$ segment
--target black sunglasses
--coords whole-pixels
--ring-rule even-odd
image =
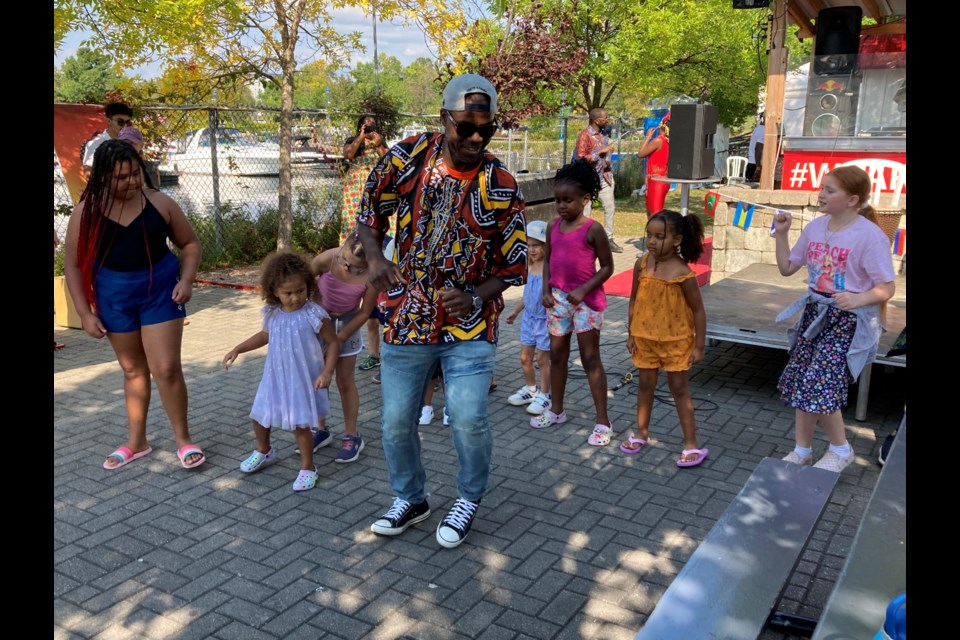
[[[118,117],[114,119],[117,125],[123,127],[132,125],[132,120],[130,119],[126,119]]]
[[[479,125],[467,121],[457,122],[448,111],[447,116],[455,126],[458,137],[466,139],[472,137],[474,133],[479,132],[480,136],[485,139],[492,137],[500,126],[495,122]]]

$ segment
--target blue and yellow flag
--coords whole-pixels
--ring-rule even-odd
[[[737,201],[736,207],[733,218],[733,224],[745,230],[749,228],[755,208],[751,203],[747,208],[744,208],[744,202]]]

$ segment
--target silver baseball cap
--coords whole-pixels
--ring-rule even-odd
[[[452,78],[447,84],[443,92],[442,108],[449,111],[456,111],[473,110],[486,111],[486,105],[467,105],[465,99],[468,94],[480,93],[488,96],[490,100],[489,111],[494,114],[497,110],[497,94],[496,90],[490,81],[484,77],[476,74],[462,74]]]

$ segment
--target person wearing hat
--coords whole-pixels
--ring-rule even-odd
[[[609,122],[609,117],[606,111],[600,107],[589,110],[589,125],[578,134],[574,155],[574,159],[579,158],[584,159],[594,167],[599,175],[601,187],[598,199],[604,210],[604,229],[608,237],[612,253],[620,253],[623,249],[613,240],[614,216],[615,212],[614,181],[611,158],[615,148],[610,142],[607,130]]]
[[[130,126],[122,128],[119,133],[117,139],[126,141],[132,145],[142,156],[143,152],[143,137],[141,132],[137,128]]]
[[[428,132],[406,138],[393,146],[375,165],[366,182],[356,228],[367,255],[369,280],[379,290],[387,290],[386,322],[381,350],[382,440],[391,486],[396,496],[390,509],[370,526],[379,535],[397,535],[431,515],[425,492],[426,473],[421,459],[418,425],[424,391],[438,362],[442,366],[447,413],[458,458],[457,499],[436,528],[436,538],[441,547],[456,548],[467,535],[487,488],[494,439],[487,415],[487,395],[493,372],[500,314],[504,307],[502,293],[507,287],[523,285],[527,276],[524,202],[514,176],[486,148],[497,129],[497,92],[488,79],[473,73],[454,76],[443,90],[441,113],[442,132]],[[378,247],[394,216],[396,221],[396,247],[393,261],[384,258]]]
[[[670,187],[669,183],[651,179],[656,176],[666,176],[668,167],[670,111],[662,119],[659,125],[648,130],[637,155],[641,158],[648,158],[646,164],[646,177],[645,206],[648,218],[654,214],[663,210],[667,193]]]
[[[552,405],[550,369],[550,338],[547,327],[547,313],[542,303],[543,291],[543,270],[545,254],[547,223],[541,219],[527,223],[528,254],[527,259],[528,277],[521,300],[506,317],[506,322],[511,325],[522,312],[520,330],[520,358],[525,384],[508,398],[508,403],[515,406],[526,406],[526,411],[533,415],[539,415]],[[535,358],[540,370],[540,386],[536,382]]]

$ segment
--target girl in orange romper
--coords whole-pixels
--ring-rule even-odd
[[[674,211],[663,210],[651,217],[646,226],[646,252],[636,261],[629,305],[629,333],[627,346],[634,364],[639,368],[637,411],[638,437],[630,437],[618,447],[624,454],[637,454],[649,441],[649,424],[659,369],[666,370],[668,385],[675,403],[683,435],[683,449],[677,465],[684,468],[698,465],[708,456],[708,449],[699,447],[692,399],[688,387],[687,370],[704,357],[706,316],[695,272],[689,267],[703,252],[703,223],[696,215],[683,216]]]

